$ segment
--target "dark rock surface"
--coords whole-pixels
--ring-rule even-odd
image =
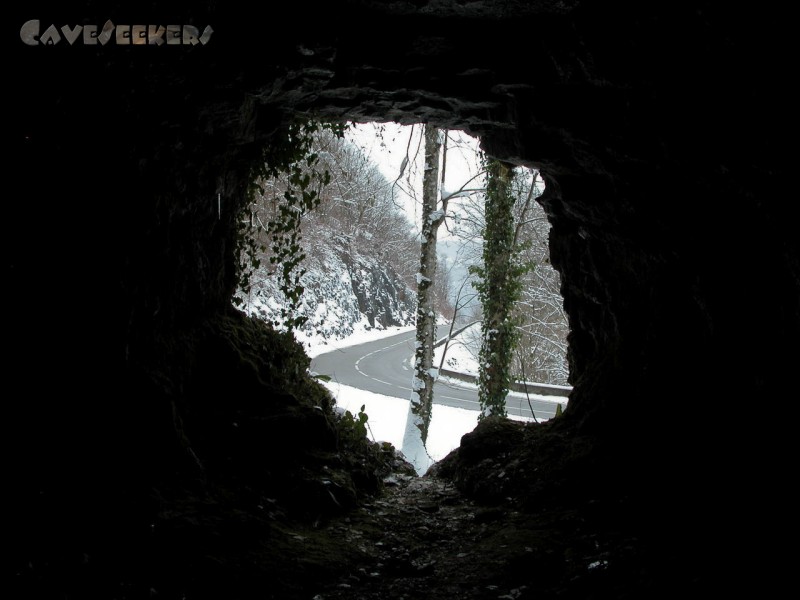
[[[399,481],[395,486],[388,487],[385,496],[369,501],[345,519],[335,520],[324,534],[342,536],[352,550],[351,561],[338,578],[316,585],[317,600],[375,600],[407,598],[469,600],[519,600],[587,597],[596,598],[661,598],[671,593],[681,595],[684,578],[655,580],[650,556],[642,550],[643,542],[622,525],[625,519],[599,521],[591,514],[565,505],[529,513],[513,502],[487,508],[462,495],[447,479],[429,476]]]
[[[360,313],[364,314],[372,327],[379,326],[383,328],[408,325],[414,310],[414,295],[411,289],[399,279],[397,275],[383,267],[376,261],[361,257],[355,257],[351,258],[345,255],[344,259],[350,268],[353,291],[357,299]]]
[[[782,413],[797,394],[792,376],[800,362],[800,256],[790,154],[796,100],[793,22],[778,10],[716,8],[707,3],[469,2],[288,2],[256,14],[251,4],[212,1],[168,8],[151,3],[15,4],[3,22],[8,55],[7,200],[3,218],[3,336],[9,356],[4,363],[10,533],[21,597],[146,597],[157,581],[168,598],[211,581],[240,581],[233,594],[210,585],[211,597],[258,597],[273,584],[288,598],[302,572],[281,567],[312,559],[288,546],[260,576],[238,578],[239,567],[255,564],[248,548],[266,544],[239,489],[300,490],[324,506],[326,493],[302,485],[321,480],[334,440],[324,401],[303,377],[303,359],[272,335],[230,317],[237,210],[245,204],[249,172],[264,145],[274,145],[293,116],[430,122],[480,135],[493,156],[540,167],[548,185],[542,202],[552,222],[551,258],[560,273],[571,330],[572,397],[562,421],[522,437],[521,453],[558,457],[560,467],[531,482],[530,469],[515,469],[523,490],[571,490],[552,498],[589,502],[603,485],[606,498],[632,498],[634,523],[662,552],[662,582],[674,574],[688,596],[775,585],[786,564],[773,540],[790,532],[796,521],[791,472],[792,421]],[[18,28],[31,17],[58,24],[121,22],[212,24],[215,36],[203,47],[24,46]],[[308,430],[286,479],[274,479],[272,450]],[[175,514],[164,554],[149,552],[152,515]],[[215,523],[229,533],[192,539],[197,522]],[[238,442],[225,422],[236,413],[251,436]],[[615,519],[614,502],[600,502],[595,527]],[[577,585],[559,597],[595,598],[592,585]]]

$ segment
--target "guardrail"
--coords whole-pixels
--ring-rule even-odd
[[[449,340],[452,340],[461,333],[473,325],[481,321],[473,321],[473,322],[463,326],[456,330],[452,332],[452,334],[445,336],[434,342],[434,348],[444,344]]]
[[[572,390],[572,386],[560,386],[556,385],[532,382],[512,382],[509,387],[513,391],[538,395],[568,397]],[[478,378],[474,375],[452,371],[445,369],[439,369],[439,375],[448,377],[469,383],[478,384]]]
[[[510,390],[523,393],[529,393],[539,395],[568,397],[573,388],[570,386],[563,386],[533,382],[514,382],[509,385]],[[474,375],[452,371],[445,369],[439,369],[439,375],[448,377],[469,383],[478,384],[478,378]],[[459,334],[477,322],[473,322],[453,332],[451,336],[446,336],[435,342],[434,347],[437,347],[453,339]]]

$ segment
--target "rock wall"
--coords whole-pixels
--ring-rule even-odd
[[[764,542],[764,531],[777,524],[790,476],[768,477],[765,465],[781,471],[791,437],[782,410],[796,394],[791,376],[800,362],[800,255],[787,148],[794,106],[791,20],[768,10],[721,10],[705,4],[624,3],[600,7],[581,2],[439,2],[296,2],[257,13],[247,3],[213,1],[166,10],[151,3],[88,2],[77,9],[54,3],[12,8],[3,39],[10,48],[6,204],[3,261],[6,364],[13,478],[34,495],[61,489],[130,488],[162,474],[176,436],[175,417],[190,381],[191,333],[225,310],[237,283],[233,269],[236,213],[245,201],[250,165],[295,115],[433,123],[480,135],[488,154],[539,168],[548,190],[541,200],[552,222],[551,257],[560,274],[569,319],[573,394],[562,426],[595,439],[644,496],[675,509],[670,520],[745,549]],[[215,31],[207,46],[27,46],[18,39],[21,24],[34,17],[51,24],[122,22],[211,24]],[[239,376],[234,368],[217,373],[221,382]],[[755,524],[740,515],[754,511],[765,519]]]
[[[354,257],[356,263],[352,266],[351,273],[353,291],[357,299],[360,312],[366,316],[370,326],[387,327],[413,324],[413,316],[415,309],[415,293],[402,282],[398,276],[380,265],[377,261]]]

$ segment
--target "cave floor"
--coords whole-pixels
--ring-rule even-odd
[[[641,589],[641,567],[637,539],[612,531],[599,532],[574,510],[560,510],[537,515],[522,512],[513,506],[480,506],[460,494],[450,482],[432,477],[414,478],[395,474],[389,480],[384,495],[367,502],[355,511],[315,529],[295,534],[294,539],[313,548],[312,553],[318,555],[318,547],[325,545],[339,575],[319,583],[309,597],[318,600],[362,599],[366,600],[446,598],[450,599],[601,598],[623,598],[632,587]],[[320,572],[332,573],[330,568],[322,568]]]

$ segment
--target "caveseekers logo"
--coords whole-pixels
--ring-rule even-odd
[[[203,31],[192,25],[115,25],[110,19],[100,28],[96,25],[64,25],[60,27],[51,24],[42,31],[40,20],[29,20],[20,28],[20,38],[26,45],[35,46],[41,45],[52,46],[62,43],[70,45],[80,44],[87,45],[105,45],[111,43],[118,45],[148,45],[152,46],[173,45],[195,46],[199,44],[204,46],[208,43],[214,31],[210,25],[205,27]]]

